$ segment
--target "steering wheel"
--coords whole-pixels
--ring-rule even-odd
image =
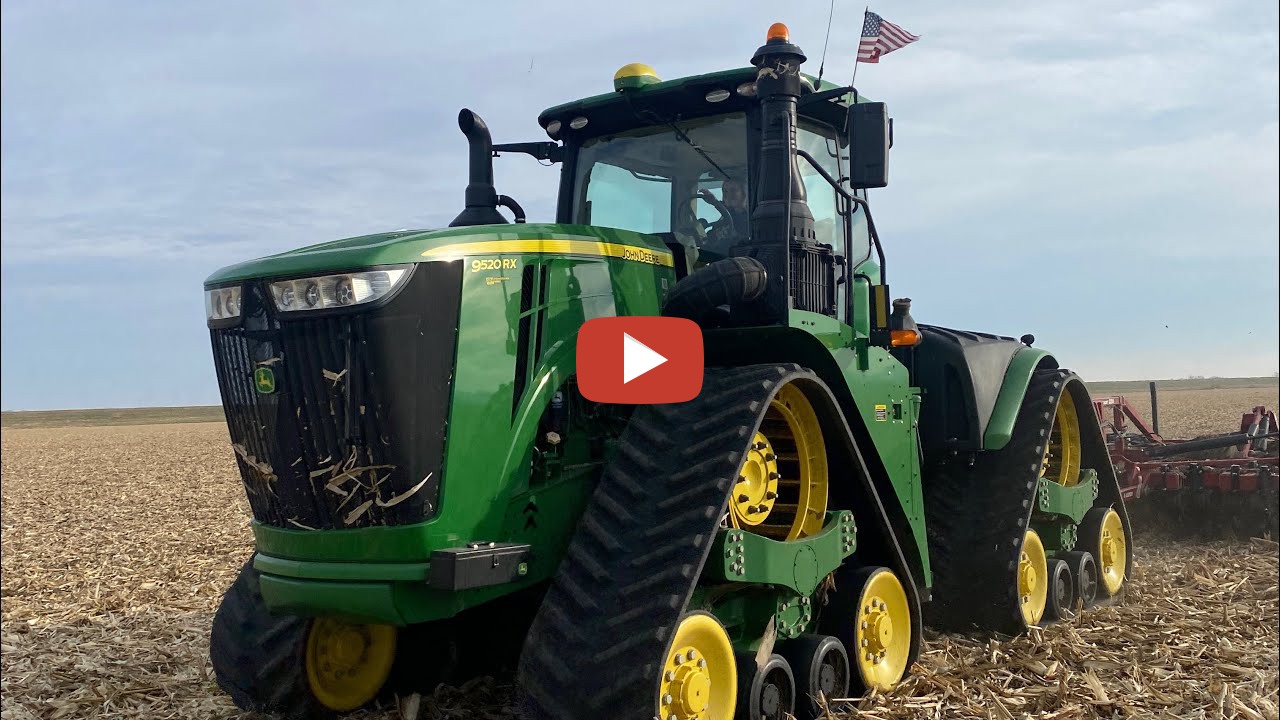
[[[720,215],[719,219],[711,223],[706,234],[726,235],[733,236],[737,233],[733,216],[728,210],[723,201],[717,198],[706,188],[698,191],[693,198],[694,202],[689,203],[691,207],[696,204],[696,200],[701,199],[711,205]]]
[[[698,217],[695,211],[697,196],[695,196],[688,201],[681,203],[677,223],[679,227],[687,228],[695,244],[700,247],[704,244],[708,235],[709,226],[705,220]]]

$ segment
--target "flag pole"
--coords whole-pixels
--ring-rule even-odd
[[[856,89],[855,83],[859,62],[858,56],[859,52],[857,49],[855,52],[855,61],[850,85]],[[864,21],[863,28],[866,24],[866,17],[869,10],[869,4],[864,9]],[[859,44],[859,49],[861,44],[861,29],[860,27]]]

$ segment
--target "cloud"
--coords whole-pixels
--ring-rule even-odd
[[[535,117],[546,106],[609,90],[613,70],[628,62],[648,62],[667,78],[744,65],[771,22],[785,20],[817,71],[828,8],[750,1],[726,9],[709,4],[667,2],[597,7],[467,3],[451,6],[448,20],[433,3],[277,5],[235,0],[214,6],[119,2],[0,3],[0,211],[5,407],[54,401],[26,392],[13,378],[43,376],[69,406],[127,404],[163,393],[130,384],[135,367],[167,355],[168,391],[186,401],[216,399],[200,317],[199,282],[218,266],[317,242],[383,230],[444,225],[461,209],[467,154],[454,118],[464,104],[483,114],[499,141],[542,140]],[[923,36],[921,41],[857,72],[860,91],[889,103],[896,127],[889,188],[871,193],[876,217],[889,249],[896,285],[920,299],[921,319],[1005,332],[1035,330],[1070,350],[1124,346],[1133,330],[1097,320],[1111,309],[1102,289],[1122,285],[1163,317],[1263,335],[1262,363],[1277,343],[1274,301],[1246,319],[1232,313],[1229,288],[1244,287],[1274,299],[1275,278],[1255,269],[1276,260],[1278,172],[1277,6],[1257,2],[1033,3],[999,0],[978,6],[935,1],[881,8],[886,17]],[[521,156],[504,156],[495,164],[499,191],[517,198],[535,219],[553,217],[559,172]],[[855,6],[837,5],[825,67],[828,80],[850,78],[860,19]],[[1143,342],[1205,375],[1188,339],[1145,335]],[[77,342],[112,360],[105,380],[84,378]],[[22,347],[49,348],[39,358],[13,350]],[[1124,374],[1121,362],[1098,367]]]

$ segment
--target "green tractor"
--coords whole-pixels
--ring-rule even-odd
[[[662,82],[647,65],[627,65],[614,76],[614,92],[549,108],[538,119],[548,141],[494,145],[481,118],[464,109],[458,121],[471,149],[465,209],[447,229],[374,234],[304,248],[224,268],[205,281],[208,324],[230,435],[252,512],[256,549],[214,616],[210,650],[218,683],[240,707],[294,718],[330,716],[364,706],[393,691],[509,662],[521,711],[531,718],[705,720],[814,717],[817,696],[838,697],[899,684],[920,652],[922,623],[947,631],[1016,634],[1119,595],[1133,569],[1129,522],[1084,383],[1033,341],[915,324],[907,300],[890,300],[884,252],[867,203],[867,188],[884,187],[892,127],[884,105],[799,72],[805,57],[779,23],[745,67]],[[700,395],[679,404],[622,406],[590,402],[577,390],[575,339],[588,319],[629,315],[682,317],[702,327],[706,367]],[[519,152],[562,166],[555,223],[528,223],[518,202],[495,191],[492,157]]]

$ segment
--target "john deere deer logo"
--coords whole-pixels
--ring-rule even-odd
[[[254,383],[256,391],[261,394],[271,394],[275,392],[276,388],[276,380],[273,372],[270,367],[258,367],[254,373]]]

